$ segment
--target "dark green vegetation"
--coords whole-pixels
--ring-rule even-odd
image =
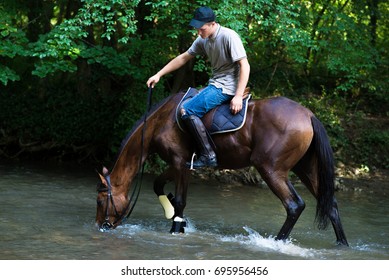
[[[389,168],[388,74],[389,2],[382,0],[320,0],[316,1],[272,0],[161,1],[119,0],[29,0],[2,0],[0,7],[0,157],[28,157],[106,161],[112,159],[126,133],[145,111],[147,96],[146,80],[172,58],[189,47],[196,33],[187,26],[195,6],[208,5],[215,9],[220,23],[236,30],[242,36],[248,52],[251,68],[250,85],[256,98],[278,95],[287,96],[302,103],[316,113],[326,126],[338,161],[350,166],[369,168]],[[172,93],[191,86],[200,87],[207,82],[209,68],[201,57],[160,82],[154,91],[154,102]]]

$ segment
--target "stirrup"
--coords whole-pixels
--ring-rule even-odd
[[[194,158],[196,157],[196,153],[194,152],[192,156],[189,168],[191,170],[196,170],[193,168]]]
[[[195,170],[196,168],[211,167],[217,167],[217,160],[216,156],[209,158],[207,156],[201,155],[200,156],[197,160],[194,160],[194,158],[196,154],[194,153],[192,156],[191,162],[187,162],[186,165],[186,166],[190,168],[190,170]]]

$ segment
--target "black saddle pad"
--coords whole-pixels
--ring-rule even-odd
[[[250,93],[243,101],[243,106],[241,111],[235,115],[232,114],[230,110],[230,103],[225,103],[213,109],[205,115],[202,119],[207,129],[210,134],[224,133],[239,130],[244,124],[246,119],[248,104],[248,102],[251,97]],[[184,132],[184,125],[182,122],[180,115],[180,107],[186,102],[195,96],[199,91],[194,88],[189,88],[178,105],[176,109],[176,120],[180,129]],[[208,119],[211,118],[211,121],[204,121],[204,119]]]

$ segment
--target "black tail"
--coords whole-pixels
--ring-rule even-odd
[[[328,226],[329,216],[332,210],[334,202],[335,178],[333,152],[325,129],[322,123],[314,116],[311,118],[314,134],[312,143],[317,158],[318,174],[318,191],[316,213],[316,221],[318,224],[319,229],[324,229]]]

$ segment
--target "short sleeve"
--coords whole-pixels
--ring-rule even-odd
[[[194,56],[201,55],[205,55],[205,53],[203,43],[203,39],[199,36],[192,44],[190,48],[189,48],[187,52],[191,55]]]
[[[235,62],[247,57],[247,55],[241,39],[237,33],[236,32],[232,32],[230,36],[228,36],[229,43],[228,41],[228,43],[230,47],[231,57],[232,61]]]

